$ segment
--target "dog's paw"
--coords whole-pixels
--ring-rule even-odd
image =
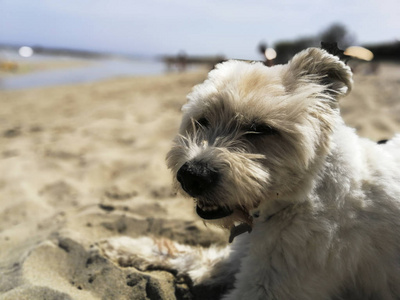
[[[105,256],[119,265],[125,267],[134,267],[139,270],[144,271],[150,269],[154,269],[156,265],[161,269],[171,268],[170,260],[177,257],[183,251],[182,246],[168,239],[163,238],[159,239],[155,239],[147,237],[132,238],[126,237],[116,237],[103,240],[99,245],[99,246]]]

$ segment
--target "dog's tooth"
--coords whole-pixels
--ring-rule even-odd
[[[216,206],[208,206],[208,211],[214,211],[218,208]]]
[[[205,211],[208,211],[209,212],[218,210],[219,207],[215,205],[209,205],[202,203],[198,202],[197,204],[199,208]]]

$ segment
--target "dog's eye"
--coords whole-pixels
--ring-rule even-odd
[[[206,128],[209,126],[209,121],[204,117],[202,118],[201,118],[195,122],[199,125],[199,127]]]
[[[252,136],[255,135],[263,135],[261,136],[270,135],[278,135],[279,133],[276,129],[266,124],[259,124],[253,123],[248,129],[245,134],[248,135]]]

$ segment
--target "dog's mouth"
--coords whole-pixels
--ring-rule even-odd
[[[225,207],[211,206],[203,206],[198,203],[196,206],[196,213],[203,219],[209,220],[220,219],[229,216],[234,212],[230,209]]]

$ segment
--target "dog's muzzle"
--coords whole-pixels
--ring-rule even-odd
[[[197,198],[204,195],[212,190],[217,184],[220,178],[218,171],[209,168],[208,165],[200,162],[187,162],[177,171],[177,179],[180,183],[184,191],[188,193],[191,197]],[[206,202],[199,200],[196,206],[196,212],[202,219],[211,220],[227,217],[233,213],[231,209],[214,205],[209,206]]]
[[[191,162],[187,162],[178,170],[177,175],[177,179],[180,183],[184,191],[188,193],[190,196],[195,197],[203,195],[207,191],[213,188],[217,183],[219,179],[219,175],[217,171],[210,169],[206,164],[202,163]]]

